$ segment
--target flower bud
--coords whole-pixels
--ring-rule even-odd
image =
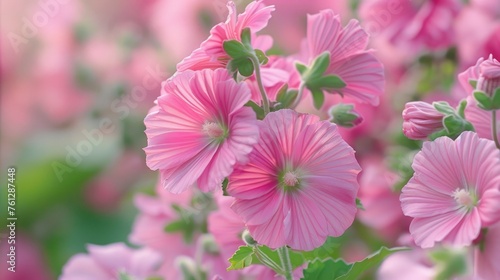
[[[425,140],[430,135],[434,133],[443,129],[443,124],[442,122],[444,115],[438,111],[436,109],[433,105],[420,101],[415,102],[408,102],[405,106],[405,108],[402,113],[404,122],[403,125],[403,132],[408,139],[419,140]]]
[[[250,234],[248,230],[246,228],[245,230],[242,234],[242,238],[245,243],[250,246],[258,245],[257,244],[257,243]]]
[[[480,75],[478,80],[476,89],[481,91],[485,93],[489,96],[493,96],[496,90],[496,89],[500,88],[500,62],[495,59],[490,55],[490,58],[481,63],[479,67],[480,71]]]
[[[343,104],[341,103],[331,107],[329,113],[330,117],[330,121],[340,126],[347,127],[353,127],[359,125],[363,120],[362,116],[358,112],[354,110],[354,104]]]

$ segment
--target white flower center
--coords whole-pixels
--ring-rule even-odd
[[[453,193],[453,197],[459,205],[465,207],[469,210],[474,207],[475,207],[477,203],[477,199],[475,194],[470,192],[469,190],[457,188]]]
[[[214,122],[205,122],[203,125],[202,131],[211,138],[221,138],[224,134],[224,129],[218,124]]]
[[[289,171],[285,173],[283,177],[283,181],[286,186],[291,187],[295,186],[298,182],[298,180],[297,176],[294,172],[290,171]]]

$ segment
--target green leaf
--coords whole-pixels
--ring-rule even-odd
[[[314,80],[311,80],[308,84],[309,87],[313,88],[313,87],[317,88],[334,89],[340,89],[345,87],[346,83],[339,77],[335,75],[327,75]]]
[[[325,51],[315,59],[309,69],[308,77],[304,77],[306,82],[317,79],[323,76],[323,75],[328,68],[330,64],[330,53],[326,51]]]
[[[468,81],[471,86],[475,89],[476,89],[477,84],[477,80],[470,80]]]
[[[324,244],[321,246],[311,251],[302,251],[301,253],[303,257],[306,261],[312,261],[316,259],[324,260],[325,259],[334,257],[337,252],[338,254],[338,249],[340,246],[340,238],[328,237]]]
[[[323,260],[317,259],[309,263],[307,268],[303,272],[304,277],[301,279],[308,280],[330,280],[337,279],[337,277],[344,275],[352,268],[352,264],[347,264],[342,260],[335,260],[331,259]]]
[[[253,49],[251,43],[251,33],[250,28],[247,27],[242,30],[241,36],[241,40],[244,46],[248,49]]]
[[[248,246],[240,246],[238,249],[229,260],[230,264],[230,266],[226,269],[229,270],[235,270],[242,269],[251,265],[254,252],[253,248]]]
[[[225,178],[222,183],[222,188],[224,197],[225,196],[229,196],[228,192],[227,194],[228,178]]]
[[[179,232],[183,231],[185,229],[186,225],[185,221],[181,220],[176,220],[166,225],[164,228],[165,231],[170,233]]]
[[[250,107],[254,110],[255,114],[256,112],[257,119],[262,120],[264,118],[265,114],[265,113],[262,107],[257,104],[253,101],[249,100],[245,105],[245,106]]]
[[[473,95],[478,104],[478,108],[479,107],[484,110],[493,110],[493,100],[485,93],[481,91],[474,91]]]
[[[316,89],[312,90],[311,88],[311,92],[312,94],[314,107],[318,110],[320,110],[324,102],[324,98],[325,99],[323,91],[319,89]]]
[[[223,47],[225,51],[230,57],[234,59],[243,58],[248,56],[248,53],[244,45],[240,42],[236,40],[228,40],[223,42]]]
[[[276,110],[282,109],[285,108],[289,108],[294,102],[298,95],[298,91],[294,89],[292,90],[288,90],[288,86],[286,83],[278,92],[276,99],[278,103],[275,109]]]
[[[390,249],[386,247],[382,247],[377,251],[361,261],[353,263],[351,269],[345,274],[334,279],[339,280],[353,280],[358,279],[364,272],[377,266],[388,256],[396,252],[407,250],[410,248],[402,247],[398,247]]]
[[[448,104],[449,103],[444,101],[440,101],[438,102],[433,102],[432,104],[437,111],[445,115],[452,115],[456,114],[455,109]]]
[[[466,261],[465,251],[457,251],[446,249],[439,249],[431,252],[429,255],[431,259],[436,265],[437,274],[435,278],[437,280],[455,279],[458,276],[464,275],[467,271],[467,259]]]
[[[252,75],[254,71],[254,66],[251,60],[249,59],[241,59],[241,60],[236,61],[239,72],[242,76],[248,77]]]
[[[257,57],[260,64],[263,65],[267,64],[269,59],[268,58],[263,51],[259,50],[260,49],[255,49],[255,53]]]
[[[495,90],[495,91],[492,98],[492,105],[493,109],[498,110],[500,110],[500,87]]]
[[[339,103],[339,104],[332,106],[329,111],[330,119],[331,122],[335,123],[340,126],[347,127],[353,127],[361,123],[363,119],[354,109],[354,104],[349,104]]]
[[[119,280],[133,280],[135,279],[126,273],[122,271],[120,271],[119,274]]]
[[[301,76],[305,74],[308,70],[308,67],[305,65],[297,62],[296,61],[295,66],[297,70],[301,75]]]
[[[365,209],[360,199],[358,198],[356,198],[356,207],[361,210],[365,211]]]

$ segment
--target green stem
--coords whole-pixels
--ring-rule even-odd
[[[262,83],[262,79],[260,69],[260,64],[257,57],[253,54],[250,58],[254,67],[255,71],[255,74],[260,93],[262,98],[262,103],[265,116],[266,115],[270,112],[270,104],[264,87]]]
[[[255,246],[255,254],[259,260],[260,261],[265,265],[269,267],[279,274],[284,274],[284,272],[280,266],[275,262],[271,259],[264,253],[260,250],[259,246]]]
[[[493,110],[492,113],[492,133],[493,139],[495,143],[497,148],[500,149],[500,142],[498,138],[497,127],[496,110]]]
[[[277,252],[278,252],[280,259],[281,262],[283,267],[284,273],[283,275],[286,280],[293,280],[292,273],[292,266],[288,250],[289,249],[285,246],[278,248]]]
[[[290,107],[291,109],[295,109],[298,104],[299,104],[301,99],[302,99],[303,92],[306,86],[307,85],[303,82],[301,82],[298,91],[298,93],[293,103]]]

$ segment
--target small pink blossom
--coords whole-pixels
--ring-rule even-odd
[[[223,49],[223,42],[227,40],[236,40],[241,41],[241,34],[244,28],[249,28],[254,36],[253,44],[256,46],[266,46],[262,49],[265,51],[272,46],[272,39],[268,36],[262,36],[256,37],[255,33],[259,31],[265,27],[271,17],[271,12],[274,11],[274,6],[265,6],[263,2],[259,0],[250,3],[246,8],[244,13],[237,15],[236,7],[233,1],[229,1],[227,5],[229,12],[226,22],[220,23],[215,26],[211,29],[209,38],[203,42],[199,48],[195,50],[192,54],[181,61],[177,66],[177,71],[194,70],[224,68],[227,62],[230,58]]]
[[[179,73],[164,83],[163,88],[163,93],[157,100],[158,105],[148,115],[145,120],[148,145],[145,149],[147,166],[154,170],[160,170],[162,185],[171,192],[176,193],[183,192],[196,182],[202,191],[208,191],[220,188],[223,179],[231,174],[234,165],[245,161],[253,146],[258,141],[258,128],[255,114],[251,108],[243,106],[250,100],[250,91],[245,84],[237,84],[229,75],[226,69],[211,70],[207,69],[198,72],[188,71]]]
[[[412,166],[415,172],[413,176],[403,189],[400,197],[404,214],[414,218],[410,226],[410,232],[415,239],[415,243],[423,248],[428,248],[434,246],[435,242],[443,241],[458,246],[470,245],[479,234],[480,228],[490,226],[500,219],[500,206],[498,202],[500,198],[500,152],[492,141],[480,138],[474,132],[464,132],[454,141],[447,137],[441,137],[432,142],[426,142],[420,152],[416,155]]]
[[[352,224],[356,211],[355,199],[359,187],[356,179],[360,168],[355,158],[353,149],[340,137],[336,125],[326,121],[320,122],[318,117],[294,112],[290,110],[282,110],[268,114],[262,123],[260,140],[250,155],[247,165],[239,165],[229,178],[228,193],[236,199],[231,208],[243,218],[253,238],[260,243],[275,248],[288,245],[293,249],[310,250],[322,245],[328,236],[339,236]]]
[[[358,20],[352,20],[344,27],[342,27],[339,15],[334,14],[332,10],[324,10],[317,14],[308,16],[307,39],[304,45],[302,62],[309,64],[318,56],[326,51],[330,53],[331,57],[330,65],[325,74],[337,75],[346,83],[346,87],[335,91],[347,96],[351,96],[374,106],[379,105],[379,96],[383,94],[384,90],[384,73],[383,66],[376,58],[371,51],[365,50],[367,46],[369,36],[360,26]]]
[[[124,243],[115,243],[103,246],[91,245],[86,246],[90,254],[78,254],[72,257],[65,265],[60,280],[67,280],[92,279],[99,280],[118,279],[121,273],[136,279],[145,279],[153,276],[157,276],[156,271],[162,261],[161,255],[153,250],[147,248],[139,249],[134,249],[128,248]]]
[[[404,122],[403,125],[403,132],[405,135],[407,137],[414,140],[425,140],[431,134],[443,129],[442,118],[443,120],[444,115],[435,109],[434,106],[428,103],[420,101],[415,102],[410,102],[406,103],[405,108],[402,113]]]

